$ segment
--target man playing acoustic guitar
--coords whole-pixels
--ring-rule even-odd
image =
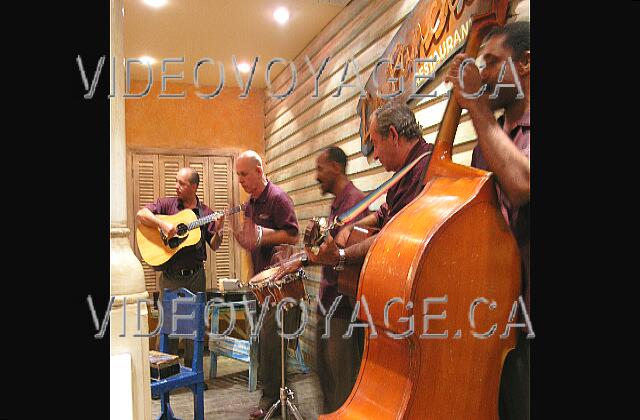
[[[165,288],[173,290],[183,287],[194,293],[206,291],[206,279],[203,264],[207,257],[204,241],[208,243],[213,250],[217,250],[222,242],[222,231],[224,224],[224,215],[201,227],[201,240],[195,245],[182,248],[168,262],[153,268],[162,272],[159,280],[160,292],[159,300],[162,301],[163,292]],[[176,176],[176,197],[160,198],[153,203],[148,204],[139,211],[136,216],[136,221],[147,226],[160,229],[170,238],[176,235],[176,226],[155,216],[158,215],[174,215],[186,209],[191,209],[199,219],[214,213],[206,204],[200,202],[196,194],[199,183],[199,174],[192,168],[186,167],[180,169]],[[186,366],[192,366],[193,341],[185,339],[185,346],[184,361]],[[169,353],[177,355],[178,345],[178,339],[169,339]]]

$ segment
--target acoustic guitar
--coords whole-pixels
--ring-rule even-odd
[[[343,270],[339,272],[338,281],[338,293],[354,299],[357,297],[358,285],[362,264],[349,264],[344,266]],[[345,248],[363,241],[379,232],[380,228],[365,228],[355,225],[349,235]]]
[[[201,239],[201,232],[199,228],[215,220],[224,215],[230,215],[243,210],[246,205],[242,204],[224,211],[215,212],[198,220],[195,213],[190,209],[186,209],[173,215],[155,215],[160,219],[176,226],[176,235],[170,238],[162,230],[155,227],[150,227],[140,223],[136,230],[136,237],[138,248],[142,257],[146,263],[154,267],[160,266],[170,260],[177,252],[186,247],[196,245]]]
[[[312,252],[317,253],[320,246],[326,238],[329,232],[333,228],[333,224],[328,223],[326,219],[321,217],[315,217],[309,221],[304,236],[304,245],[311,248]],[[357,295],[358,283],[362,264],[350,264],[344,266],[343,270],[339,272],[338,281],[338,292],[351,298],[355,299]],[[345,248],[358,243],[376,234],[381,229],[377,228],[365,228],[358,226],[354,226],[350,233]]]

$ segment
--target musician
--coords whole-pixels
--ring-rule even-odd
[[[361,264],[375,238],[375,234],[359,243],[344,248],[350,233],[355,225],[366,227],[382,227],[396,214],[416,197],[423,189],[423,180],[431,157],[430,153],[425,156],[395,185],[388,190],[385,203],[377,211],[361,219],[358,223],[347,226],[338,233],[334,241],[332,235],[328,235],[317,255],[308,252],[309,262],[340,267],[346,264]],[[423,154],[433,150],[433,144],[424,142],[419,124],[410,108],[405,104],[389,102],[372,112],[369,131],[373,146],[374,159],[379,159],[383,167],[388,171],[398,171]]]
[[[321,339],[326,329],[324,317],[318,306],[318,319],[316,331],[317,371],[324,397],[324,413],[334,412],[345,402],[353,387],[358,375],[364,338],[361,329],[356,329],[351,338],[345,339],[341,336],[347,331],[353,309],[347,297],[343,296],[330,321],[330,333],[328,338]],[[335,197],[331,205],[330,220],[350,209],[366,196],[348,178],[346,174],[347,157],[343,150],[337,147],[328,147],[316,159],[316,178],[319,183],[323,194],[332,193]],[[338,273],[332,266],[323,266],[318,299],[327,312],[338,296]],[[341,228],[337,227],[331,230],[331,234],[335,236]],[[363,212],[359,218],[367,215]]]
[[[478,137],[478,143],[473,152],[471,166],[494,172],[497,179],[497,191],[503,214],[519,245],[522,263],[523,291],[526,310],[530,313],[530,101],[530,22],[515,22],[493,30],[487,37],[480,58],[486,65],[481,71],[472,63],[464,66],[464,91],[468,93],[478,92],[482,84],[488,85],[485,93],[477,99],[464,98],[458,70],[466,56],[462,53],[454,58],[447,79],[453,86],[453,96],[460,106],[468,110]],[[500,419],[529,419],[529,342],[526,338],[527,331],[518,330],[518,340],[515,350],[509,353],[503,368],[500,393]],[[495,90],[498,83],[516,85],[511,87],[501,86],[496,98],[489,97]],[[496,121],[493,112],[504,108],[504,114]],[[506,64],[504,78],[499,80],[502,64]],[[509,56],[514,64],[515,75],[508,61]],[[515,83],[517,76],[520,86]],[[521,91],[523,98],[517,97]]]
[[[298,224],[291,198],[282,189],[271,182],[265,176],[261,157],[255,151],[249,150],[239,155],[236,161],[236,172],[243,188],[251,197],[245,208],[244,224],[240,229],[232,222],[234,236],[240,245],[251,253],[254,275],[262,271],[271,264],[275,246],[281,244],[296,244],[298,239]],[[279,399],[281,383],[281,365],[280,338],[277,331],[276,312],[275,308],[271,308],[265,316],[259,339],[259,373],[263,388],[262,397],[257,408],[250,414],[251,418],[262,418],[274,402]],[[297,306],[283,313],[285,332],[292,333],[298,329],[300,318],[300,311]]]
[[[222,242],[224,221],[224,215],[201,227],[202,239],[197,245],[185,247],[179,251],[168,261],[155,269],[162,271],[159,282],[160,290],[160,302],[165,289],[175,290],[183,287],[194,293],[206,291],[206,278],[203,265],[207,257],[205,247],[203,242],[207,242],[213,250],[217,250]],[[148,204],[139,211],[136,216],[136,221],[145,225],[162,229],[169,238],[176,235],[176,226],[160,219],[154,215],[173,215],[185,209],[192,209],[199,219],[214,213],[206,204],[200,202],[196,194],[200,179],[197,171],[189,167],[180,168],[176,176],[176,196],[157,199],[154,203]],[[185,340],[184,364],[191,367],[193,352],[193,340]],[[178,339],[169,339],[169,353],[178,355]]]
[[[318,377],[324,397],[322,413],[334,412],[345,402],[353,387],[359,371],[364,339],[363,331],[357,328],[349,339],[345,339],[341,336],[347,332],[353,308],[348,297],[342,296],[330,319],[330,333],[327,338],[322,338],[326,331],[326,321],[320,305],[328,312],[338,296],[338,272],[333,267],[324,265],[322,269],[318,299],[320,304],[317,308],[316,347]],[[330,193],[335,196],[331,206],[331,211],[328,219],[333,220],[360,202],[365,196],[348,178],[346,174],[347,157],[343,150],[337,147],[328,147],[319,154],[316,160],[316,177],[323,195]],[[288,245],[277,246],[274,261],[280,265],[282,273],[291,273],[304,266],[302,257],[305,252],[297,253],[295,247]],[[329,232],[334,236],[345,226],[336,226]],[[366,211],[356,217],[356,221],[367,215]],[[275,278],[279,278],[280,271]]]

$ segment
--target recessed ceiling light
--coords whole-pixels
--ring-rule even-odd
[[[251,68],[248,63],[244,62],[243,62],[239,64],[238,65],[238,70],[243,73],[247,73],[249,72]]]
[[[168,3],[168,0],[143,0],[144,3],[151,7],[158,8],[164,6]]]
[[[142,63],[145,64],[151,65],[155,64],[156,60],[154,58],[147,56],[143,56],[139,58]]]
[[[281,7],[277,9],[276,9],[273,14],[274,19],[280,24],[282,25],[286,23],[289,19],[289,12],[285,7]]]

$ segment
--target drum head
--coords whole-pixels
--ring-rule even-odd
[[[269,282],[272,277],[277,273],[279,267],[273,267],[263,271],[257,274],[249,280],[249,285],[254,287],[263,285]]]

